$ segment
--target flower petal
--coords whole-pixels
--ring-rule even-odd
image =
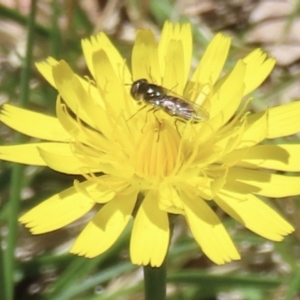
[[[233,115],[236,111],[241,101],[243,93],[244,87],[245,64],[240,60],[227,78],[219,89],[210,100],[209,106],[210,104],[211,106],[209,110],[210,117],[209,124],[214,128],[219,128],[227,122]]]
[[[149,264],[153,267],[160,267],[164,260],[168,249],[170,234],[168,218],[168,214],[162,211],[158,208],[157,197],[155,193],[150,191],[146,196],[139,209],[135,219],[130,242],[130,254],[132,262],[139,265],[147,265]]]
[[[55,88],[56,88],[56,85],[54,80],[52,71],[52,67],[58,65],[58,61],[55,59],[51,57],[48,57],[46,61],[39,62],[35,64],[35,65],[38,70],[47,81]]]
[[[132,76],[134,81],[140,79],[144,78],[148,79],[152,82],[157,84],[161,84],[161,73],[158,59],[157,44],[154,37],[153,33],[149,30],[138,30],[134,46],[132,52]]]
[[[91,84],[86,83],[85,86],[81,83],[85,80],[80,80],[73,72],[66,62],[60,61],[57,65],[52,68],[53,75],[57,89],[60,95],[63,99],[66,104],[73,112],[77,117],[85,122],[89,125],[94,128],[98,128],[97,124],[99,121],[99,117],[95,119],[95,115],[98,111],[98,116],[101,116],[103,115],[103,110],[100,105],[101,101],[100,102],[101,97],[99,93],[97,98],[95,98],[97,96],[90,92],[96,88]],[[86,101],[87,98],[90,101]],[[97,100],[98,98],[98,102],[94,102]]]
[[[300,176],[288,176],[275,174],[271,174],[263,171],[253,170],[235,167],[229,169],[227,176],[227,182],[223,188],[230,191],[238,191],[238,190],[242,193],[252,193],[264,196],[277,198],[280,197],[284,197],[298,195],[300,194]]]
[[[38,149],[41,145],[45,145],[47,147],[51,147],[52,143],[34,143],[30,144],[26,144],[7,146],[0,146],[0,159],[13,162],[30,165],[44,166],[47,165],[45,161],[42,158],[40,154]]]
[[[274,138],[288,136],[300,132],[300,120],[299,116],[300,106],[300,101],[296,101],[294,102],[282,105],[269,109],[269,125],[267,138],[272,139]]]
[[[32,137],[48,140],[55,141],[67,141],[70,139],[70,135],[64,129],[57,118],[34,112],[13,106],[8,104],[4,104],[0,111],[0,120],[8,126],[15,130]]]
[[[129,222],[136,201],[137,191],[132,189],[119,194],[102,208],[100,210],[88,224],[84,229],[76,240],[70,251],[72,253],[90,258],[94,257],[101,254],[110,248],[117,240]]]
[[[93,55],[97,51],[101,50],[105,52],[114,68],[115,73],[121,75],[125,83],[130,83],[131,79],[131,76],[124,59],[120,54],[116,48],[111,42],[105,33],[101,32],[94,36],[89,39],[83,39],[81,43],[82,43],[82,47],[85,58],[85,60],[92,75],[95,79],[96,71],[94,70]]]
[[[68,144],[58,143],[51,143],[47,144],[41,144],[38,148],[39,153],[42,158],[51,169],[64,173],[69,174],[82,174],[87,173],[100,172],[100,169],[85,163],[79,159],[80,156],[75,154],[73,147],[72,149],[72,144],[66,143]]]
[[[161,69],[162,79],[162,85],[180,95],[182,95],[184,86],[188,79],[192,55],[192,34],[190,24],[173,24],[167,21],[164,25],[162,32],[161,38],[158,46],[159,64]]]
[[[181,199],[178,194],[174,187],[171,185],[161,185],[159,191],[158,200],[159,198],[159,209],[166,212],[176,214],[184,214],[183,205]]]
[[[187,78],[184,78],[184,72],[183,74],[184,66],[184,51],[182,41],[171,40],[168,45],[164,59],[163,63],[165,67],[164,73],[162,76],[162,86],[177,94],[178,95],[182,95],[185,84]]]
[[[89,211],[95,204],[95,202],[84,194],[80,193],[73,186],[55,195],[44,201],[21,217],[18,220],[31,230],[30,231],[34,234],[39,234],[49,232],[63,227],[78,219]],[[87,181],[79,184],[88,190],[92,190],[97,184],[93,182]]]
[[[92,185],[90,186],[88,185],[86,186],[76,180],[74,182],[74,187],[79,194],[83,194],[94,201],[96,203],[102,203],[100,204],[106,203],[114,198],[116,194],[120,191],[125,189],[125,188],[129,185],[119,180],[116,180],[116,178],[108,175],[100,175],[102,176],[94,177],[94,178],[97,184],[96,186]]]
[[[230,38],[218,32],[214,37],[206,49],[201,59],[201,61],[192,77],[191,81],[198,82],[202,85],[208,84],[209,82],[211,86],[215,84],[220,75],[225,63],[229,51],[231,40]]]
[[[241,258],[226,230],[217,216],[207,204],[202,199],[185,195],[182,192],[182,200],[184,204],[184,208],[186,215],[186,219],[189,225],[191,231],[195,239],[202,249],[205,254],[214,262],[217,264],[223,264],[232,260],[237,260]]]
[[[210,156],[214,152],[220,151],[219,154],[218,159],[223,156],[237,148],[237,147],[241,142],[244,137],[245,133],[246,122],[244,121],[239,124],[239,126],[236,126],[234,130],[230,127],[226,132],[224,129],[224,133],[220,136],[219,140],[216,140],[214,144],[214,148],[217,150],[212,151],[212,149],[208,149],[208,153]],[[210,157],[213,158],[213,156]]]
[[[223,157],[222,162],[231,162],[238,163],[239,166],[250,168],[252,169],[263,168],[275,170],[295,172],[300,172],[300,145],[296,144],[279,144],[277,145],[259,145],[249,148],[244,149],[236,150],[232,152],[224,158]]]
[[[67,132],[77,141],[92,148],[96,148],[98,153],[99,152],[107,153],[111,152],[113,146],[114,146],[106,136],[111,134],[111,128],[110,124],[105,122],[106,118],[101,118],[101,122],[98,122],[104,130],[98,131],[91,127],[87,126],[82,122],[73,118],[68,109],[59,96],[56,103],[56,112],[58,119],[59,117],[60,122]],[[102,115],[98,115],[98,118],[102,117]]]
[[[49,57],[46,61],[36,63],[36,66],[39,71],[48,81],[54,88],[58,89],[56,81],[62,79],[66,79],[70,80],[74,78],[74,84],[78,89],[78,82],[80,83],[81,87],[78,92],[80,91],[81,95],[85,92],[89,97],[81,99],[83,102],[84,106],[88,111],[88,115],[92,119],[96,119],[92,116],[99,116],[99,110],[102,119],[101,108],[105,108],[101,101],[101,96],[98,90],[91,81],[82,78],[72,72],[72,71],[64,61],[57,61],[53,58]],[[70,101],[72,102],[68,102],[68,105],[73,111],[76,115],[78,112],[78,103]],[[61,75],[63,76],[59,78],[60,69],[64,71]],[[55,73],[54,69],[58,68],[59,70]],[[97,121],[94,127],[97,128]],[[85,101],[85,99],[90,99],[90,101]],[[57,78],[55,80],[55,74]],[[74,101],[78,98],[76,97]],[[83,93],[82,88],[84,91]]]
[[[276,60],[273,58],[266,58],[267,54],[260,49],[256,49],[253,51],[242,60],[246,64],[245,85],[244,96],[248,94],[257,88],[267,77],[270,74],[276,63]]]
[[[258,198],[251,194],[240,194],[233,192],[223,190],[215,196],[215,202],[228,214],[243,224],[249,229],[265,238],[275,241],[281,241],[285,235],[287,235],[294,231],[293,227],[287,222],[276,212]]]
[[[265,139],[268,133],[269,123],[269,118],[268,111],[266,112],[262,112],[254,114],[248,115],[245,117],[246,124],[244,133],[239,145],[238,144],[237,148],[241,148],[250,147],[255,145],[259,143]]]
[[[102,50],[99,50],[93,54],[93,63],[95,74],[95,78],[99,89],[105,91],[102,96],[103,100],[105,103],[106,110],[101,117],[101,130],[105,130],[103,127],[112,126],[108,123],[111,118],[116,119],[124,112],[129,112],[132,116],[133,112],[134,102],[129,98],[129,94],[125,87],[124,80],[121,76],[120,72],[116,74],[114,68],[116,62],[111,62],[107,53]],[[94,120],[99,120],[99,115]],[[113,113],[115,115],[109,115]],[[105,121],[104,123],[103,118]]]

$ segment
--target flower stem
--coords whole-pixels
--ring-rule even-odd
[[[166,299],[166,262],[165,262],[159,267],[144,266],[144,282],[145,296],[145,300],[162,300]]]

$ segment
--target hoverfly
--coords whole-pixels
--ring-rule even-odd
[[[180,120],[184,121],[188,121],[190,120],[194,123],[207,120],[209,116],[207,112],[203,108],[196,104],[184,99],[174,96],[170,95],[170,92],[165,88],[161,86],[149,83],[147,79],[140,79],[132,83],[130,92],[132,97],[137,101],[141,101],[148,105],[152,105],[154,110],[161,109],[169,115],[174,116]]]

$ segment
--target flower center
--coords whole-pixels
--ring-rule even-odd
[[[180,138],[179,134],[174,126],[169,122],[164,120],[160,121],[155,120],[154,122],[149,122],[142,130],[136,142],[135,148],[131,156],[131,162],[135,169],[137,175],[146,179],[162,178],[168,176],[177,172],[181,165],[181,158],[179,154]]]

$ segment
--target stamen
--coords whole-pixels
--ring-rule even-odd
[[[136,143],[135,148],[131,156],[131,163],[135,167],[137,175],[141,177],[155,177],[159,178],[169,176],[174,173],[174,170],[178,170],[180,164],[180,160],[178,155],[178,151],[180,143],[180,137],[173,125],[168,122],[160,121],[158,124],[156,120],[153,122],[148,122],[145,127],[143,133],[141,133]]]

